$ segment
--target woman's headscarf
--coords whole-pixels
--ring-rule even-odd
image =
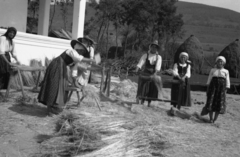
[[[224,63],[225,64],[226,64],[226,60],[225,57],[221,56],[218,56],[215,61],[215,64],[218,60],[222,60]]]
[[[7,35],[10,31],[14,31],[15,32],[15,36],[14,37],[16,36],[17,32],[16,28],[12,27],[9,27],[6,32],[7,33],[3,34],[3,36],[7,36]]]
[[[182,56],[186,56],[188,61],[189,57],[188,53],[184,52],[181,52],[179,56],[180,59]]]
[[[12,27],[9,27],[6,32],[6,33],[1,36],[5,36],[7,38],[9,32],[14,31],[15,33],[14,37],[13,38],[16,36],[17,32],[16,28]],[[9,39],[11,44],[12,46],[13,44],[13,43],[12,39]]]

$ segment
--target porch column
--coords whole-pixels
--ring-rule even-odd
[[[72,38],[75,39],[77,39],[79,37],[83,37],[84,33],[84,28],[85,16],[86,0],[74,0],[74,4],[73,17],[72,34]]]
[[[41,35],[48,36],[49,19],[50,13],[50,1],[52,0],[39,0],[39,12],[38,27],[38,34]]]

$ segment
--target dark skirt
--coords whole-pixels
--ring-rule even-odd
[[[226,80],[225,78],[217,77],[213,77],[208,88],[207,94],[207,98],[206,107],[208,111],[219,112],[221,113],[219,114],[224,114],[226,110]]]
[[[10,66],[4,59],[2,55],[0,55],[0,89],[7,89],[8,83],[9,83],[10,75],[10,70],[11,70]],[[5,55],[5,56],[9,62],[11,62],[10,60],[10,56],[7,52]]]
[[[145,98],[151,100],[151,98],[156,99],[161,99],[163,98],[162,85],[161,77],[159,76],[151,76],[153,77],[146,75],[140,75],[138,79],[138,85],[137,94],[137,98]]]
[[[190,108],[191,104],[191,97],[189,80],[190,79],[186,78],[185,83],[177,83],[178,80],[179,82],[178,78],[174,78],[175,81],[174,82],[172,85],[171,90],[171,100],[176,102],[171,102],[171,106],[172,105],[175,107],[181,108],[179,107],[183,106],[189,106]]]
[[[38,101],[41,103],[50,107],[54,107],[58,106],[59,107],[63,107],[65,104],[67,100],[67,94],[65,90],[67,85],[67,66],[62,58],[60,56],[56,58],[49,64],[49,65],[46,70],[45,76],[41,86],[40,92],[38,96]]]

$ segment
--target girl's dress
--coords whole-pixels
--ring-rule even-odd
[[[11,61],[11,57],[15,52],[14,45],[15,45],[13,41],[12,42],[12,46],[10,43],[7,39],[6,36],[1,36],[0,39],[0,89],[7,89],[8,84],[9,82],[10,76],[10,72],[11,68],[9,64],[4,60],[3,55],[5,55],[5,56],[10,63]]]
[[[73,49],[64,51],[61,55],[54,59],[52,61],[47,68],[46,71],[42,85],[38,97],[39,102],[50,107],[61,106],[62,106],[66,103],[67,99],[67,94],[65,90],[68,84],[68,75],[67,66],[69,66],[76,63],[81,61],[84,57],[81,55],[79,55],[77,51]]]
[[[137,65],[140,69],[145,63],[145,67],[142,74],[139,77],[138,81],[137,98],[146,98],[151,100],[151,98],[162,99],[163,97],[162,88],[162,84],[161,77],[156,75],[153,77],[152,75],[155,73],[156,69],[159,71],[160,71],[161,65],[161,56],[154,54],[146,53],[148,54],[143,55],[138,65]],[[152,79],[151,77],[152,76]]]
[[[189,79],[191,75],[191,65],[188,63],[183,64],[177,63],[175,63],[174,66],[173,71],[174,75],[173,79],[175,80],[172,85],[171,92],[171,101],[172,99],[171,105],[175,106],[173,107],[177,107],[180,109],[181,106],[191,106],[191,99],[190,86]],[[179,75],[181,77],[187,76],[185,80],[185,82],[181,83],[177,76]]]
[[[230,82],[229,75],[229,71],[223,68],[222,69],[212,68],[210,72],[207,83],[208,87],[207,96],[206,108],[209,112],[211,111],[216,112],[220,112],[220,114],[224,114],[226,110],[226,88],[230,88]]]

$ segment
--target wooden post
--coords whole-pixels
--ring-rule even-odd
[[[110,90],[111,82],[112,68],[114,67],[111,66],[109,70],[109,75],[108,73],[109,78],[108,76],[107,90],[107,95],[109,98],[110,94]]]
[[[103,64],[101,75],[101,82],[100,86],[100,90],[102,93],[104,88],[104,84],[105,70],[105,64]]]
[[[17,72],[18,70],[18,75],[20,80],[20,84],[23,97],[25,97],[25,93],[24,92],[22,79],[20,70],[18,68]]]

